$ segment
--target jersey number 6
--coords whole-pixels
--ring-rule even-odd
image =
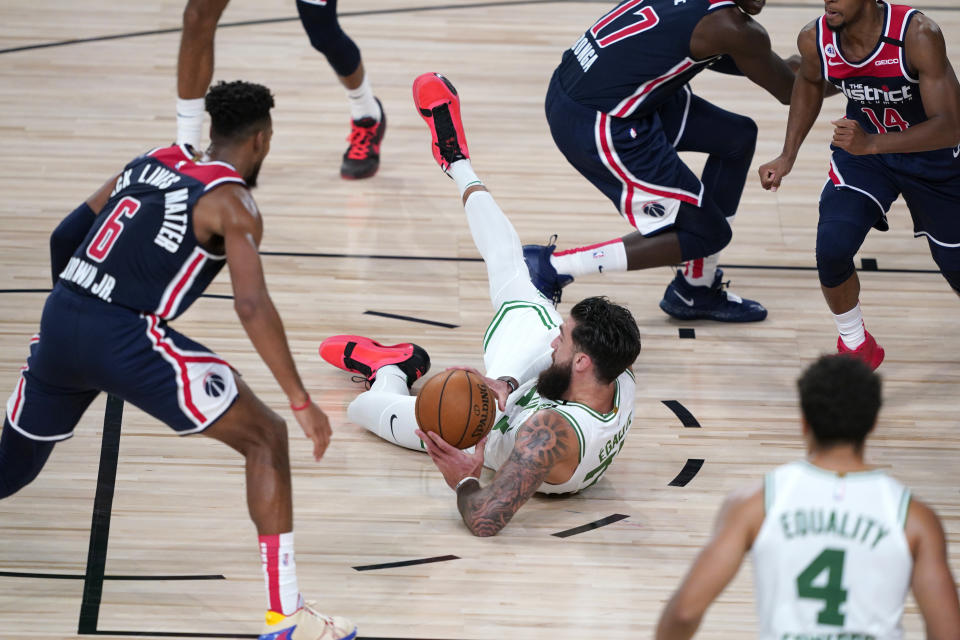
[[[659,23],[659,17],[653,7],[645,7],[634,13],[640,19],[603,37],[599,36],[600,31],[637,6],[642,4],[645,0],[630,0],[604,16],[590,28],[590,32],[600,48],[604,48],[631,36],[637,35],[654,27]]]
[[[132,218],[140,208],[141,204],[137,199],[127,196],[122,199],[108,216],[96,235],[87,248],[86,255],[91,259],[99,263],[104,261],[124,229],[123,217]]]

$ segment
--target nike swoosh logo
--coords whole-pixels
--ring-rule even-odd
[[[398,416],[396,414],[392,414],[390,420],[389,424],[392,436],[395,441],[397,440],[394,430],[394,422],[397,418]]]
[[[694,303],[693,299],[687,299],[674,289],[673,292],[676,296],[682,300],[686,305],[691,307],[695,304]]]
[[[841,65],[844,63],[841,61],[836,61],[836,62],[829,60],[827,60],[827,64],[830,66],[834,66]]]

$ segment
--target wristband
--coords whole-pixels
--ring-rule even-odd
[[[476,481],[479,485],[479,478],[471,476],[467,476],[460,480],[457,484],[454,490],[458,492],[461,487],[468,481]]]
[[[291,402],[290,405],[291,410],[295,412],[304,410],[308,408],[311,403],[311,399],[309,395],[310,394],[306,394],[306,399],[303,404],[298,406]]]
[[[508,376],[503,376],[498,378],[498,380],[503,381],[508,384],[511,394],[517,390],[519,386],[518,382],[512,377]]]

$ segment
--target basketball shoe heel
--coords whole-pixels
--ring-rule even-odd
[[[531,281],[539,292],[556,306],[561,301],[562,289],[574,281],[573,275],[559,274],[553,266],[550,259],[556,248],[557,235],[552,235],[547,245],[536,245],[532,244],[523,246],[523,257],[528,269]]]
[[[294,613],[288,616],[272,611],[266,613],[265,625],[258,640],[354,640],[357,636],[357,626],[349,620],[341,617],[323,615],[315,610],[311,604],[306,604]]]
[[[851,349],[846,346],[841,337],[838,337],[837,344],[838,354],[857,358],[869,365],[873,370],[877,369],[884,359],[885,353],[884,349],[880,346],[869,332],[865,331],[865,341],[855,349]]]
[[[368,383],[372,383],[379,368],[392,364],[398,366],[407,377],[407,386],[412,386],[416,380],[425,375],[430,367],[430,357],[423,348],[413,343],[404,343],[393,345],[383,345],[369,338],[353,335],[337,335],[328,338],[322,342],[319,348],[320,356],[327,362],[340,369],[357,374]]]
[[[423,74],[416,78],[412,87],[415,106],[431,131],[433,144],[432,149],[435,160],[445,173],[451,164],[459,160],[469,159],[466,137],[463,128],[460,113],[460,102],[456,89],[442,74],[432,72]]]
[[[711,286],[694,286],[689,284],[683,276],[682,272],[678,270],[674,279],[668,286],[659,305],[664,312],[675,318],[683,320],[706,319],[733,323],[763,321],[767,316],[767,310],[757,301],[742,298],[724,288],[729,284],[722,282],[722,269],[716,269],[714,281]]]
[[[371,117],[351,121],[351,132],[347,138],[349,145],[343,156],[340,172],[343,179],[353,180],[371,177],[377,173],[380,161],[380,146],[384,136],[386,127],[386,116],[379,99],[374,98],[380,108],[382,118],[378,121]]]

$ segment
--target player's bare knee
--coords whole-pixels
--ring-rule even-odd
[[[185,7],[183,14],[183,25],[184,37],[208,39],[213,38],[218,22],[226,3],[219,0],[190,0]]]

